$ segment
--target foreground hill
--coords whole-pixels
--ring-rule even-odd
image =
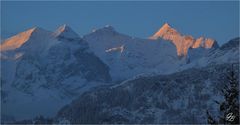
[[[147,76],[141,77],[126,81],[117,86],[108,87],[85,93],[70,104],[61,109],[58,113],[57,119],[63,119],[67,120],[71,123],[122,123],[127,124],[136,123],[140,124],[145,123],[151,124],[162,123],[166,124],[167,123],[172,124],[181,123],[188,124],[186,123],[196,124],[202,123],[207,124],[206,110],[208,109],[213,114],[218,114],[218,105],[213,101],[216,100],[221,101],[223,97],[221,94],[221,89],[226,82],[226,78],[224,75],[231,66],[230,64],[220,64],[222,65],[209,66],[199,69],[194,68],[168,75]],[[239,65],[234,65],[238,73]]]

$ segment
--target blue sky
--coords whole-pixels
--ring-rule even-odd
[[[81,36],[91,32],[92,28],[101,28],[108,24],[112,25],[118,32],[141,38],[146,38],[150,36],[155,32],[166,22],[183,34],[190,35],[197,37],[203,36],[213,38],[217,40],[221,44],[228,41],[230,39],[239,36],[239,1],[226,2],[222,1],[215,2],[211,1],[197,2],[184,1],[179,2],[173,1],[169,2],[159,1],[144,2],[144,1],[139,2],[134,1],[130,2],[123,1],[119,2],[110,1],[100,2],[95,1],[89,2],[73,1],[69,2],[65,1],[59,2],[49,1],[37,2],[31,1],[19,2],[13,1],[11,2],[1,2],[1,34],[3,38],[8,37],[17,33],[28,29],[37,26],[50,30],[54,30],[59,26],[63,24],[68,24]]]

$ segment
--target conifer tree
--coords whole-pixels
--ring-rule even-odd
[[[216,120],[210,115],[208,111],[207,110],[208,122],[210,124],[239,124],[239,89],[238,74],[237,76],[234,70],[234,65],[232,64],[231,70],[227,73],[226,77],[227,79],[227,83],[222,90],[222,92],[224,96],[224,100],[221,104],[220,102],[219,105],[221,115],[220,115],[218,120]]]

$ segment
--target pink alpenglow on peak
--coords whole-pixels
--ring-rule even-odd
[[[25,43],[31,38],[38,36],[36,35],[42,36],[40,35],[48,33],[48,31],[46,31],[43,29],[37,27],[33,27],[35,28],[32,28],[26,31],[20,33],[14,36],[9,38],[10,39],[7,39],[1,43],[0,47],[0,51],[5,51],[12,50],[16,49],[20,47]]]
[[[170,37],[174,35],[177,36],[175,35],[180,35],[175,29],[171,28],[171,26],[167,23],[165,23],[154,35],[149,38],[152,39],[158,39],[160,37],[167,37],[166,34],[170,34],[167,36]],[[170,39],[174,39],[172,38],[167,38]]]
[[[170,41],[176,46],[178,56],[187,56],[188,50],[190,48],[198,48],[200,47],[208,49],[218,47],[218,45],[216,41],[212,39],[208,38],[201,37],[197,39],[194,39],[192,36],[188,35],[183,35],[173,28],[167,23],[165,23],[153,36],[149,37],[149,39],[156,40],[160,38],[165,40]]]
[[[196,40],[194,44],[193,44],[192,48],[197,48],[201,47],[206,48],[210,48],[214,47],[217,43],[215,40],[208,38],[201,37],[197,39]]]

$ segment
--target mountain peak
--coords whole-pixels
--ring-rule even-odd
[[[71,28],[66,24],[64,24],[58,28],[54,33],[54,36],[60,38],[69,38],[74,39],[75,38],[79,38],[79,36],[76,32],[71,29],[73,28]]]
[[[93,29],[91,33],[87,35],[83,36],[85,37],[91,35],[98,35],[102,36],[103,35],[107,35],[116,34],[117,33],[114,28],[114,27],[110,25],[107,25],[103,27],[98,29]]]
[[[217,42],[215,40],[208,38],[201,37],[197,39],[194,39],[192,36],[188,35],[183,35],[173,28],[167,23],[166,23],[152,36],[148,38],[151,39],[156,40],[160,38],[167,40],[171,42],[176,46],[178,55],[181,56],[186,56],[190,47],[193,48],[197,48],[202,47],[207,49],[211,48],[215,47],[214,48],[218,47]]]
[[[113,26],[109,25],[105,25],[105,27],[103,28],[114,30]]]
[[[67,31],[65,30],[71,29],[70,26],[66,25],[68,24],[64,24],[57,29],[61,32]]]
[[[20,47],[32,37],[34,37],[38,35],[40,35],[40,36],[46,33],[47,33],[49,32],[39,27],[35,27],[30,29],[29,29],[26,31],[20,33],[14,36],[7,39],[1,43],[1,51],[13,50]]]
[[[44,31],[46,30],[40,27],[34,27],[26,31],[31,31],[38,32],[41,31],[39,32]]]
[[[165,23],[159,30],[158,32],[161,33],[162,36],[164,32],[165,33],[170,30],[176,30],[174,29],[167,23]]]
[[[162,26],[161,30],[163,28],[171,28],[171,26],[167,23],[166,23]]]
[[[175,35],[179,34],[176,30],[171,27],[168,23],[166,23],[152,36],[148,38],[153,39],[159,39],[157,38],[162,37],[167,34],[177,34]]]
[[[97,30],[98,31],[111,32],[115,32],[115,30],[113,26],[109,25],[105,25],[104,27]]]
[[[115,30],[113,26],[109,25],[105,25],[104,27],[97,30],[97,31],[106,32],[115,32]]]

